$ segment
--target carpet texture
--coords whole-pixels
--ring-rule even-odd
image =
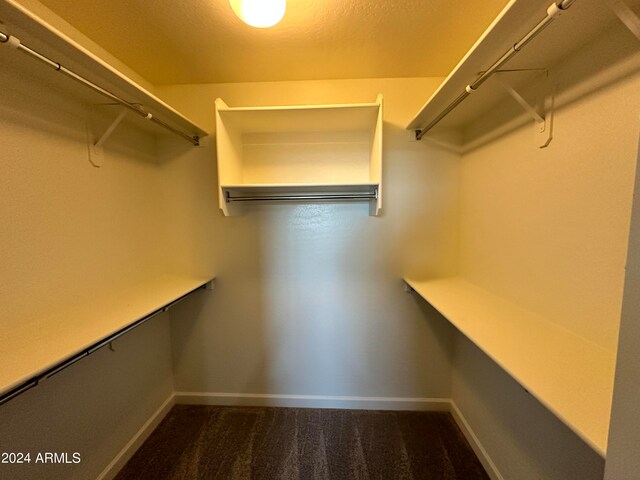
[[[144,479],[160,480],[195,479],[248,480],[390,480],[398,479],[463,480],[489,479],[487,475],[449,413],[281,408],[189,406],[177,404],[117,476],[117,480]]]

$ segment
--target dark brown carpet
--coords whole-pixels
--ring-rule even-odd
[[[177,404],[117,476],[117,480],[139,479],[160,480],[168,479],[273,480],[362,480],[369,479],[390,480],[397,479],[464,480],[489,479],[449,413],[281,408],[186,406]]]

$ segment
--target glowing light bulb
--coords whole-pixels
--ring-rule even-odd
[[[246,23],[251,26],[259,28],[268,28],[278,23],[283,18],[286,8],[286,0],[229,0],[230,5],[237,16]]]

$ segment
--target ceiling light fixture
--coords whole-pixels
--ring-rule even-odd
[[[248,25],[259,28],[267,28],[275,25],[283,18],[286,8],[286,0],[229,0],[230,5],[237,16]]]

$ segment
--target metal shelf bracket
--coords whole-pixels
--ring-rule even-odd
[[[94,120],[94,114],[95,108],[105,106],[117,106],[117,104],[109,104],[107,105],[92,105],[90,110],[89,133],[89,161],[96,167],[102,167],[104,160],[104,154],[103,145],[114,132],[127,114],[127,109],[120,107],[117,115],[100,136],[94,134],[95,128],[93,128]]]
[[[640,18],[627,4],[624,0],[608,0],[607,3],[611,9],[625,26],[635,35],[638,40],[640,40]]]
[[[534,142],[540,148],[544,148],[548,146],[552,140],[553,114],[553,89],[548,78],[548,72],[544,69],[544,78],[540,85],[534,106],[520,94],[507,79],[505,74],[514,72],[531,71],[529,70],[502,70],[497,72],[494,76],[496,83],[512,97],[534,121]]]

